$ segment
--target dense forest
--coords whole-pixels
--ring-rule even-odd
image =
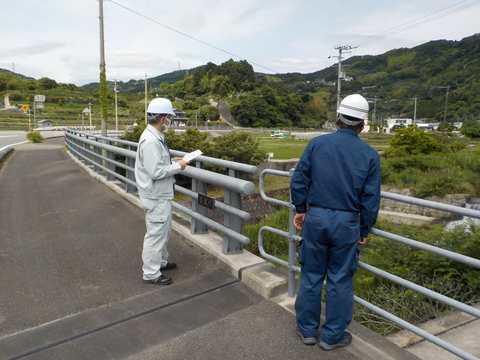
[[[414,107],[416,102],[416,118],[429,122],[437,122],[444,119],[446,107],[446,118],[448,122],[463,121],[477,123],[480,112],[480,33],[458,41],[435,40],[410,49],[406,48],[396,49],[377,56],[354,56],[342,62],[342,68],[346,75],[342,82],[342,97],[352,93],[361,93],[371,101],[372,112],[377,119],[388,117],[414,117]],[[175,104],[183,109],[191,119],[196,118],[198,110],[208,105],[210,100],[226,102],[238,125],[248,127],[303,128],[319,128],[327,121],[332,121],[335,115],[336,97],[337,65],[309,74],[292,73],[284,74],[268,74],[256,73],[247,61],[235,61],[231,59],[219,65],[211,63],[189,70],[181,70],[148,79],[148,97],[164,96],[179,101]],[[50,78],[34,79],[0,69],[0,107],[4,106],[2,101],[7,93],[12,102],[31,102],[35,93],[42,91],[47,97],[47,102],[63,105],[70,103],[98,103],[98,82],[78,87],[72,84],[60,84]],[[134,119],[143,117],[144,80],[131,80],[127,82],[117,82],[119,105],[122,109],[120,116]],[[113,84],[108,81],[109,95],[109,107],[113,106]]]

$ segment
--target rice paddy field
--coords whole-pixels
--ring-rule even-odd
[[[285,138],[274,138],[267,135],[254,135],[260,142],[260,148],[267,153],[273,153],[272,159],[283,160],[300,158],[309,140],[295,139],[288,136]],[[389,141],[392,137],[392,135],[365,134],[360,137],[377,150],[384,150],[389,147]]]

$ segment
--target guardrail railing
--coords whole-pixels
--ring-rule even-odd
[[[182,171],[181,175],[192,179],[192,191],[176,184],[174,189],[180,193],[192,198],[192,209],[175,202],[171,205],[177,210],[189,215],[192,219],[191,224],[191,234],[207,233],[209,227],[223,234],[222,251],[226,254],[235,254],[243,251],[243,245],[250,244],[250,239],[243,235],[244,222],[250,218],[250,214],[242,210],[242,195],[253,195],[255,191],[255,185],[251,182],[239,178],[241,172],[254,174],[258,171],[255,166],[203,156],[195,159],[196,167],[188,166]],[[71,154],[86,164],[92,166],[95,172],[105,174],[106,180],[111,181],[117,179],[124,184],[126,193],[135,193],[137,189],[134,171],[137,143],[78,131],[70,129],[65,132],[65,143]],[[207,196],[207,183],[224,189],[224,203]],[[224,220],[223,225],[208,218],[208,211],[215,208],[221,210],[224,214]],[[227,168],[229,175],[218,174],[204,169],[204,163]],[[185,156],[185,152],[170,150],[171,154],[177,156]],[[125,163],[115,160],[115,154],[125,157]],[[118,174],[117,168],[125,169],[125,175]],[[208,202],[208,206],[202,206],[198,199]],[[120,147],[115,145],[124,145]]]
[[[292,178],[293,169],[288,172],[267,169],[260,174],[260,192],[263,200],[289,208],[290,214],[289,232],[287,232],[265,226],[260,229],[258,237],[258,248],[263,257],[288,269],[288,296],[295,297],[296,281],[295,273],[301,273],[301,268],[296,265],[296,245],[302,238],[296,234],[296,230],[293,224],[293,217],[295,213],[295,208],[292,203],[272,198],[266,196],[264,190],[264,179],[267,174]],[[359,267],[375,275],[405,287],[418,293],[440,302],[480,319],[480,310],[404,279],[359,261]],[[354,301],[373,312],[458,356],[463,359],[474,360],[480,359],[473,355],[382,309],[361,298],[354,296]],[[373,228],[371,233],[389,240],[395,241],[417,249],[427,251],[442,257],[446,258],[480,269],[480,260],[466,256],[394,234]],[[426,207],[456,214],[480,219],[480,211],[435,202],[381,191],[381,196],[383,198]],[[289,247],[288,262],[266,253],[263,244],[263,235],[267,231],[283,237],[289,241]]]

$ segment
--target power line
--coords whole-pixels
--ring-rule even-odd
[[[118,3],[112,0],[106,0],[133,13],[148,20],[177,33],[181,35],[203,44],[232,56],[243,60],[247,60],[243,57],[239,56],[215,46],[191,36],[173,28],[159,22],[151,18],[136,11]],[[278,71],[269,68],[253,62],[249,61],[249,63],[265,69],[273,72],[278,74]]]
[[[288,64],[282,65],[277,65],[275,66],[281,69],[282,69],[294,67],[305,66],[317,64],[323,62],[332,61],[328,58],[324,58],[322,59],[318,59],[305,61]]]
[[[406,31],[425,24],[468,8],[480,3],[480,0],[477,0],[472,3],[463,5],[463,6],[453,9],[452,9],[447,12],[442,14],[438,14],[443,12],[448,9],[455,7],[469,0],[464,0],[457,3],[442,9],[434,12],[428,15],[423,16],[417,19],[395,27],[391,29],[372,36],[366,38],[350,45],[355,46],[363,46],[372,42],[377,41],[404,31]],[[436,14],[438,15],[431,17]]]

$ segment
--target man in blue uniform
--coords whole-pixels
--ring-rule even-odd
[[[302,266],[301,281],[295,304],[297,324],[297,333],[306,345],[314,345],[317,341],[317,333],[320,323],[322,286],[326,278],[326,319],[321,328],[322,336],[319,346],[326,351],[351,344],[352,335],[345,331],[352,319],[353,311],[353,285],[352,278],[357,269],[359,252],[357,245],[363,245],[367,243],[369,232],[376,220],[379,211],[381,184],[380,160],[377,152],[357,136],[364,128],[364,120],[368,119],[369,104],[361,95],[354,94],[346,97],[341,103],[337,112],[337,132],[317,137],[309,142],[294,172],[291,182],[291,197],[297,213],[294,219],[295,226],[302,230],[302,241],[299,251],[299,261]]]

